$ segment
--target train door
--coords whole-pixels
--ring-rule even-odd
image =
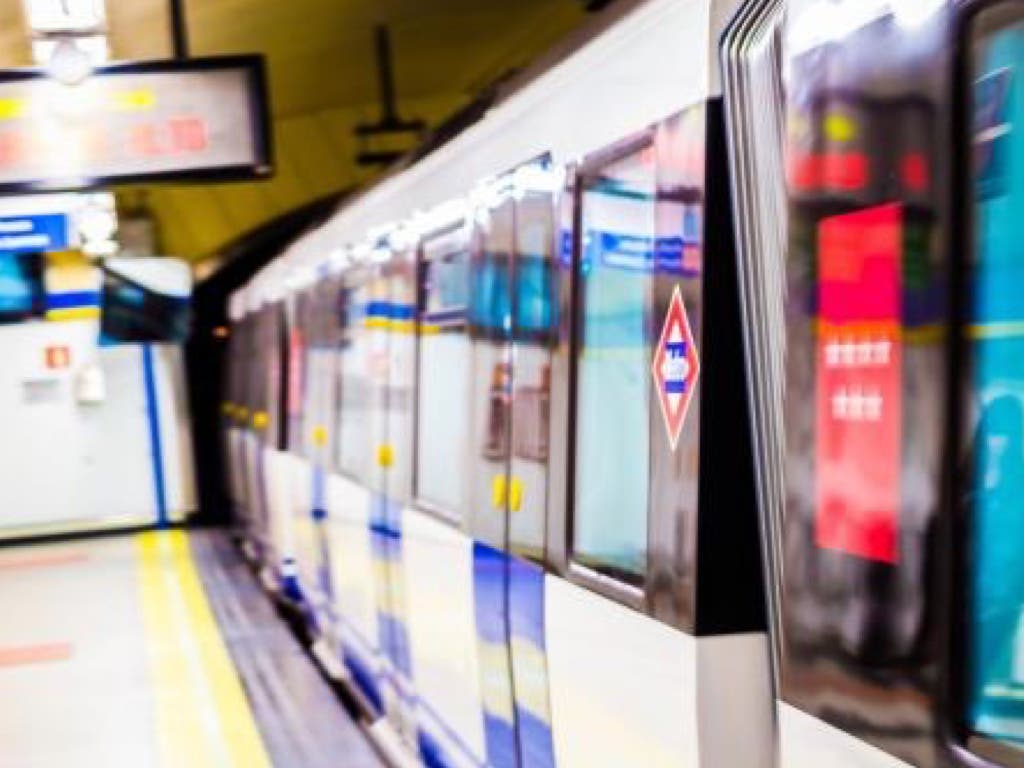
[[[512,377],[510,394],[509,460],[507,486],[507,544],[508,562],[507,587],[508,637],[519,764],[525,768],[546,768],[555,765],[546,656],[544,581],[547,550],[548,473],[551,441],[551,393],[553,349],[558,339],[558,293],[556,261],[556,204],[554,190],[559,188],[562,176],[546,160],[518,168],[511,179],[515,203],[513,221],[510,315],[512,334]]]
[[[380,612],[374,548],[380,537],[372,531],[375,524],[374,484],[377,480],[372,442],[374,423],[372,367],[376,359],[370,333],[376,311],[372,302],[371,276],[366,266],[348,268],[341,276],[338,300],[339,326],[335,382],[337,392],[331,425],[335,434],[334,453],[325,483],[326,514],[324,527],[328,558],[331,614],[343,663],[372,716],[382,715],[385,708],[382,689],[385,670],[380,641],[384,634]]]
[[[266,518],[264,536],[265,546],[262,559],[263,574],[274,590],[282,590],[288,596],[294,595],[294,567],[291,514],[293,462],[288,451],[291,414],[298,409],[291,387],[298,385],[301,362],[300,336],[292,336],[293,325],[290,321],[288,304],[283,299],[265,305],[264,334],[262,338],[266,382],[265,401],[260,427],[262,436],[261,455]]]
[[[720,117],[716,103],[698,104],[629,140],[587,158],[571,179],[574,210],[571,258],[559,259],[562,321],[554,359],[551,440],[549,560],[556,572],[545,577],[545,634],[554,754],[559,765],[633,764],[677,766],[770,765],[770,699],[751,463],[743,433],[747,418],[742,395],[743,376]]]
[[[324,522],[327,514],[327,478],[332,468],[335,442],[338,350],[340,342],[340,320],[338,311],[341,288],[340,280],[322,274],[314,287],[310,290],[308,368],[305,391],[306,418],[303,439],[304,450],[309,466],[309,474],[298,478],[299,486],[305,485],[305,491],[299,495],[303,502],[295,507],[296,525],[296,557],[301,589],[315,631],[322,636],[329,622],[329,564]]]
[[[506,555],[508,516],[511,503],[520,495],[521,486],[510,474],[514,363],[512,345],[512,278],[514,254],[516,202],[509,175],[491,184],[475,216],[470,268],[469,326],[471,339],[470,422],[470,504],[469,531],[473,538],[473,588],[487,765],[501,767],[517,765],[516,719],[511,680],[508,611],[509,562]]]
[[[250,375],[251,379],[247,460],[248,495],[253,512],[250,522],[249,538],[256,561],[265,564],[270,556],[270,500],[266,454],[277,443],[271,415],[278,413],[277,402],[281,375],[278,358],[276,324],[272,305],[263,305],[252,313]]]
[[[312,488],[312,472],[306,431],[312,417],[309,402],[310,365],[313,298],[309,289],[290,292],[283,300],[284,350],[287,358],[283,374],[287,377],[283,419],[285,426],[281,452],[275,457],[280,475],[280,510],[278,555],[281,572],[279,581],[282,595],[297,606],[302,602],[299,555],[311,530]]]
[[[953,674],[951,731],[954,753],[965,765],[1024,766],[1024,573],[1021,543],[1024,519],[1024,311],[1019,279],[1024,273],[1024,242],[1021,238],[1020,206],[1024,197],[1024,141],[1019,133],[1024,120],[1024,92],[1020,78],[1024,67],[1024,2],[974,3],[962,27],[959,106],[967,116],[957,140],[964,167],[959,179],[956,211],[963,226],[960,302],[961,306],[956,391],[959,422],[954,560],[956,571],[952,616],[954,633],[948,671]]]
[[[416,701],[409,642],[405,587],[403,510],[411,495],[411,479],[413,435],[411,398],[415,372],[415,303],[416,291],[414,251],[397,248],[389,239],[379,245],[383,263],[374,268],[375,275],[371,297],[371,313],[376,394],[373,399],[380,411],[380,420],[375,432],[374,453],[379,474],[380,491],[372,521],[380,622],[380,643],[389,668],[385,677],[384,698],[389,723],[413,751],[417,748]]]
[[[490,395],[491,369],[485,384],[474,385],[475,359],[486,353],[474,349],[478,343],[494,344],[470,323],[471,312],[483,313],[487,302],[472,301],[471,250],[463,211],[453,211],[450,217],[442,210],[431,215],[433,222],[420,241],[417,262],[415,417],[411,502],[402,510],[403,535],[402,546],[411,664],[415,674],[419,756],[429,766],[485,765],[508,757],[512,730],[509,700],[499,712],[504,729],[487,731],[488,692],[502,683],[484,679],[485,670],[498,672],[508,688],[507,652],[498,622],[491,612],[501,610],[503,585],[498,554],[486,557],[484,553],[500,553],[501,503],[492,504],[492,494],[500,491],[501,460],[486,477],[486,484],[477,488],[479,467],[494,455],[480,456],[486,449],[486,402],[481,406],[476,400]],[[484,424],[474,430],[474,410],[484,412]],[[478,541],[488,526],[490,546]],[[479,325],[485,326],[486,314],[478,314]],[[483,600],[495,600],[497,605],[482,605]]]
[[[948,393],[946,389],[950,226],[945,204],[949,185],[951,3],[870,3],[842,0],[830,3],[750,3],[726,38],[726,96],[731,116],[732,164],[737,190],[737,222],[760,504],[765,534],[777,668],[777,711],[782,766],[929,766],[946,763],[941,754],[939,663],[943,605],[936,578],[946,568],[940,534]]]
[[[248,342],[248,325],[246,317],[233,313],[227,352],[228,362],[227,382],[222,410],[224,464],[228,472],[228,486],[232,519],[237,529],[243,530],[250,514],[247,500],[244,455],[244,434],[247,417],[246,405]],[[232,307],[238,307],[238,297],[232,297]]]

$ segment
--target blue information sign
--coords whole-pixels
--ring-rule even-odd
[[[68,216],[64,214],[49,213],[21,216],[12,216],[0,217],[0,253],[18,253],[59,251],[68,249],[70,242]]]

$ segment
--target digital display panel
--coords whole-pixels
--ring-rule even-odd
[[[903,228],[901,205],[887,205],[824,219],[819,226],[819,329],[817,347],[817,495],[816,542],[819,547],[839,550],[868,559],[892,563],[898,560],[898,513],[900,501],[901,389],[901,275]]]
[[[224,180],[260,177],[270,174],[270,142],[263,60],[258,56],[234,56],[181,61],[155,61],[99,68],[81,82],[71,85],[55,80],[41,70],[0,70],[0,191],[78,189],[121,182],[189,178]]]

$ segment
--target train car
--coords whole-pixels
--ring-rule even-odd
[[[1015,125],[1021,109],[1018,75],[1024,6],[1017,2],[748,2],[724,37],[723,58],[755,451],[773,629],[780,766],[1015,766],[1024,760],[1019,694],[1021,593],[1013,495],[1019,473],[1020,391],[1017,365],[1020,301],[1015,285],[1019,162]]]
[[[246,311],[234,326],[250,337],[252,406],[267,416],[232,432],[246,535],[277,579],[295,575],[295,594],[307,600],[321,658],[351,685],[392,756],[434,766],[578,766],[591,765],[768,766],[772,762],[771,691],[757,526],[719,77],[714,51],[735,1],[651,0],[621,4],[579,39],[516,82],[483,118],[431,154],[392,173],[295,244],[244,289]]]

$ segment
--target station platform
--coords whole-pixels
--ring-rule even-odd
[[[367,768],[384,764],[282,620],[225,534],[214,531],[165,531],[122,536],[2,548],[0,554],[0,742],[4,746],[0,765],[22,768],[95,767],[169,768],[282,766]]]

